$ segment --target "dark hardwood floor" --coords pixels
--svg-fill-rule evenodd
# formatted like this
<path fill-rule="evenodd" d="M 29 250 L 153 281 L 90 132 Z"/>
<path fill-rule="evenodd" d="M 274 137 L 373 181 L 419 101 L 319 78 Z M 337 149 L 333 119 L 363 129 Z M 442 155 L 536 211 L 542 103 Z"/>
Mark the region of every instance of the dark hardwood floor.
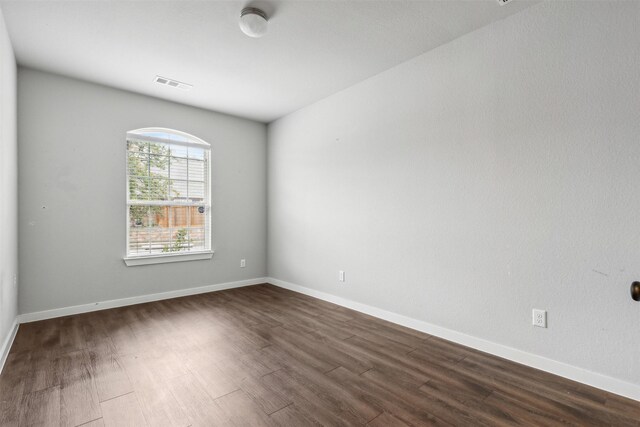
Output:
<path fill-rule="evenodd" d="M 257 426 L 368 425 L 373 426 L 470 425 L 598 425 L 640 426 L 640 403 L 608 393 L 293 292 L 266 284 L 25 324 L 21 325 L 0 379 L 0 425 L 103 426 Z"/>

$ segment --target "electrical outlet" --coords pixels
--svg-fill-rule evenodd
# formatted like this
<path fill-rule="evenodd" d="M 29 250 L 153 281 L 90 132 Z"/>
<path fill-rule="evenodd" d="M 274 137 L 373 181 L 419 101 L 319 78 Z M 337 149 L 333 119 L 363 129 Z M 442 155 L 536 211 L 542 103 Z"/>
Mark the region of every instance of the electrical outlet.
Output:
<path fill-rule="evenodd" d="M 341 282 L 345 282 L 345 272 L 343 271 L 339 271 L 339 281 Z"/>
<path fill-rule="evenodd" d="M 15 289 L 17 289 L 17 274 L 14 274 L 13 281 L 14 290 Z"/>
<path fill-rule="evenodd" d="M 241 259 L 240 262 L 240 266 L 241 268 L 245 268 L 246 266 L 246 261 L 245 259 Z"/>
<path fill-rule="evenodd" d="M 533 309 L 533 317 L 532 321 L 533 325 L 537 327 L 546 328 L 547 326 L 547 312 L 544 310 L 537 309 Z"/>

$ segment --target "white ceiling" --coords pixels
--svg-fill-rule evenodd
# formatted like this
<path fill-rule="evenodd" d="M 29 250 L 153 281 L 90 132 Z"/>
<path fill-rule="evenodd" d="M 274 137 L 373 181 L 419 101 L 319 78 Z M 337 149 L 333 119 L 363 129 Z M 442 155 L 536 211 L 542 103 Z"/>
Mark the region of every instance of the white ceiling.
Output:
<path fill-rule="evenodd" d="M 19 64 L 195 106 L 268 122 L 332 94 L 469 32 L 524 9 L 537 1 L 517 0 L 500 7 L 495 0 L 383 1 L 213 1 L 2 1 L 0 3 Z M 240 10 L 247 4 L 262 7 L 269 15 L 269 33 L 261 39 L 250 39 L 237 28 Z M 153 83 L 156 74 L 195 85 L 187 92 Z"/>

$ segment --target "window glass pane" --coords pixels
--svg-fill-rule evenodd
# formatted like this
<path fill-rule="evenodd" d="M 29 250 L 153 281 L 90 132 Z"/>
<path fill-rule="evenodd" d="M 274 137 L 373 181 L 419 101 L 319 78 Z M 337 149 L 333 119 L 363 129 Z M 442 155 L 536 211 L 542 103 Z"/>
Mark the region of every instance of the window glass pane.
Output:
<path fill-rule="evenodd" d="M 149 236 L 147 227 L 140 228 L 130 229 L 129 234 L 129 254 L 136 255 L 146 255 L 150 254 L 148 240 Z"/>
<path fill-rule="evenodd" d="M 169 194 L 171 199 L 178 200 L 185 200 L 187 197 L 187 181 L 170 180 L 170 192 Z"/>
<path fill-rule="evenodd" d="M 199 160 L 195 160 L 189 159 L 188 162 L 188 170 L 189 180 L 201 181 L 205 181 L 205 172 L 204 161 Z"/>
<path fill-rule="evenodd" d="M 148 200 L 149 192 L 149 178 L 129 177 L 129 194 L 130 200 Z"/>
<path fill-rule="evenodd" d="M 192 251 L 197 251 L 206 250 L 206 230 L 207 224 L 206 220 L 209 210 L 206 206 L 194 206 L 190 208 L 190 224 L 189 235 Z"/>
<path fill-rule="evenodd" d="M 143 206 L 137 205 L 135 206 L 130 206 L 129 209 L 130 228 L 139 227 L 147 227 L 149 223 L 149 206 Z"/>
<path fill-rule="evenodd" d="M 166 156 L 150 155 L 149 159 L 150 167 L 150 172 L 151 176 L 157 176 L 168 177 L 169 173 L 169 157 Z"/>
<path fill-rule="evenodd" d="M 170 160 L 170 177 L 173 179 L 178 179 L 187 180 L 188 178 L 187 170 L 188 164 L 186 159 L 181 158 L 177 158 L 171 157 Z"/>
<path fill-rule="evenodd" d="M 128 161 L 129 175 L 138 176 L 149 176 L 149 157 L 147 154 L 134 152 L 128 152 Z"/>
<path fill-rule="evenodd" d="M 169 206 L 150 206 L 150 216 L 149 227 L 158 227 L 169 228 Z"/>
<path fill-rule="evenodd" d="M 207 207 L 203 206 L 191 206 L 190 209 L 190 224 L 189 222 L 190 227 L 204 227 L 206 223 L 205 219 Z"/>
<path fill-rule="evenodd" d="M 147 131 L 145 132 L 140 132 L 139 134 L 152 137 L 155 138 L 167 139 L 171 139 L 176 140 L 185 138 L 180 135 L 176 135 L 174 134 L 161 131 Z"/>
<path fill-rule="evenodd" d="M 171 213 L 170 216 L 170 227 L 175 228 L 183 228 L 188 227 L 188 207 L 184 206 L 174 206 L 170 208 Z"/>
<path fill-rule="evenodd" d="M 202 182 L 189 182 L 189 199 L 197 201 L 201 201 L 204 200 L 204 183 Z"/>
<path fill-rule="evenodd" d="M 148 232 L 149 214 L 149 206 L 130 206 L 129 209 L 129 254 L 138 255 L 149 254 L 149 236 Z"/>
<path fill-rule="evenodd" d="M 187 156 L 188 149 L 186 146 L 176 145 L 169 145 L 170 155 L 174 157 L 179 157 L 186 158 Z"/>
<path fill-rule="evenodd" d="M 158 143 L 150 143 L 149 146 L 149 150 L 150 154 L 155 155 L 160 155 L 167 156 L 170 154 L 170 150 L 168 146 L 166 144 Z"/>
<path fill-rule="evenodd" d="M 152 206 L 150 209 L 150 220 L 149 235 L 150 249 L 151 253 L 161 253 L 170 243 L 169 212 L 169 208 L 165 206 Z"/>
<path fill-rule="evenodd" d="M 149 200 L 168 200 L 169 196 L 169 180 L 165 178 L 149 178 Z"/>
<path fill-rule="evenodd" d="M 201 251 L 206 250 L 205 243 L 205 228 L 189 228 L 189 233 L 190 251 Z"/>
<path fill-rule="evenodd" d="M 188 157 L 192 159 L 195 159 L 204 160 L 205 156 L 205 150 L 200 148 L 194 147 L 189 147 L 188 150 Z"/>
<path fill-rule="evenodd" d="M 149 143 L 147 142 L 137 141 L 133 141 L 129 140 L 128 142 L 127 140 L 127 147 L 128 151 L 133 152 L 144 153 L 148 153 L 149 151 Z"/>
<path fill-rule="evenodd" d="M 173 229 L 171 233 L 171 238 L 170 245 L 167 252 L 181 252 L 189 250 L 190 245 L 189 241 L 188 232 L 187 228 L 181 228 L 177 229 Z"/>
<path fill-rule="evenodd" d="M 167 228 L 157 227 L 150 227 L 149 230 L 150 252 L 156 254 L 165 252 L 169 252 L 169 250 L 171 243 L 171 230 Z"/>

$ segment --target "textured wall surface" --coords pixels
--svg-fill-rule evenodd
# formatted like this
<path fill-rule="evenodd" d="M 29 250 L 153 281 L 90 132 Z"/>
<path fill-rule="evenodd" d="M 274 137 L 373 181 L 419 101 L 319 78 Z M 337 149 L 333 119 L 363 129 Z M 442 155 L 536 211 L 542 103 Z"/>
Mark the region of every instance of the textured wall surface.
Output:
<path fill-rule="evenodd" d="M 2 14 L 0 11 L 0 346 L 4 341 L 9 333 L 17 314 L 18 300 L 18 290 L 14 281 L 18 271 L 17 253 L 18 247 L 17 229 L 18 225 L 17 210 L 17 148 L 16 125 L 16 64 L 12 48 L 6 30 Z"/>
<path fill-rule="evenodd" d="M 18 98 L 20 222 L 20 312 L 24 313 L 260 277 L 266 274 L 266 128 L 263 124 L 36 71 L 20 68 L 18 75 Z M 215 252 L 212 260 L 129 267 L 123 263 L 126 236 L 125 135 L 127 131 L 146 127 L 165 127 L 191 133 L 212 145 L 212 246 Z M 239 268 L 240 258 L 247 258 L 247 268 Z"/>
<path fill-rule="evenodd" d="M 268 192 L 269 276 L 354 300 L 636 384 L 640 383 L 639 345 L 640 305 L 629 298 L 629 283 L 640 278 L 640 42 L 640 2 L 546 2 L 465 36 L 268 125 Z M 548 330 L 531 326 L 531 308 L 548 309 Z M 346 283 L 338 283 L 338 270 L 346 271 Z"/>

